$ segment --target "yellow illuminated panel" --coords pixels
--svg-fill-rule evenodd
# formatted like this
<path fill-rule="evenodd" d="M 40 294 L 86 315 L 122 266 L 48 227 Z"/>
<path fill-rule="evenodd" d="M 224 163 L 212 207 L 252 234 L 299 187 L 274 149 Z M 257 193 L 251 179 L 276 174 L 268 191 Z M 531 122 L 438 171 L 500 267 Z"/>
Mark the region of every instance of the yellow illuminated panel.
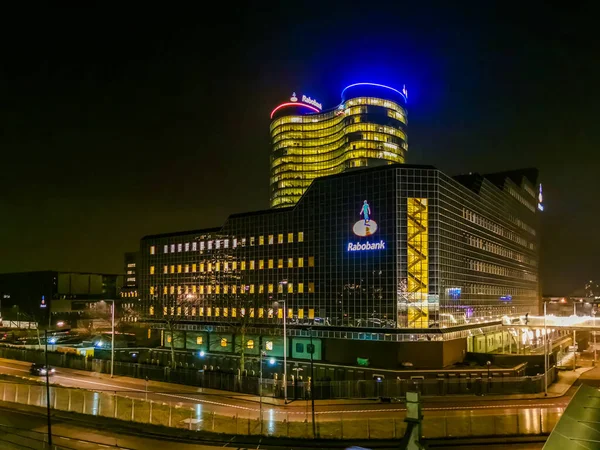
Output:
<path fill-rule="evenodd" d="M 150 275 L 154 275 L 155 273 L 155 266 L 150 266 Z"/>
<path fill-rule="evenodd" d="M 407 198 L 407 240 L 408 284 L 407 288 L 408 294 L 408 328 L 428 328 L 429 324 L 428 303 L 428 201 L 424 198 Z M 399 324 L 403 322 L 398 320 Z"/>
<path fill-rule="evenodd" d="M 304 309 L 299 309 L 298 312 L 298 317 L 299 319 L 303 319 L 304 317 Z"/>

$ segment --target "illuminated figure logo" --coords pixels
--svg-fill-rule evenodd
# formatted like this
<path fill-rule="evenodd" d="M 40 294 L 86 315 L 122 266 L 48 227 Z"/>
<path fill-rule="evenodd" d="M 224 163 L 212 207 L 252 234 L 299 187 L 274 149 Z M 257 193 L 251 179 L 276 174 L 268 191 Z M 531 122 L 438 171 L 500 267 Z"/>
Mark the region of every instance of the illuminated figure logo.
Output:
<path fill-rule="evenodd" d="M 365 237 L 373 235 L 377 230 L 378 227 L 376 222 L 371 217 L 372 213 L 369 205 L 366 199 L 361 208 L 359 215 L 363 218 L 354 224 L 353 229 L 354 234 L 361 237 Z"/>
<path fill-rule="evenodd" d="M 297 93 L 293 92 L 292 97 L 290 99 L 291 102 L 297 102 L 298 100 L 297 96 L 296 98 L 296 94 Z"/>

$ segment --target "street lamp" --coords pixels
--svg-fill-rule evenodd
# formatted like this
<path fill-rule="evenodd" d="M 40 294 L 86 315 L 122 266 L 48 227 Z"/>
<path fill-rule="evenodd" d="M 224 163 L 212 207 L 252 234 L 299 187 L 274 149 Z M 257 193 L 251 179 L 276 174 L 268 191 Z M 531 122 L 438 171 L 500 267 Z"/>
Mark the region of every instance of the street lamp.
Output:
<path fill-rule="evenodd" d="M 115 337 L 115 299 L 111 300 L 101 300 L 101 303 L 112 302 L 111 315 L 111 371 L 110 375 L 112 379 L 114 375 L 114 349 L 115 341 L 114 343 Z"/>
<path fill-rule="evenodd" d="M 285 299 L 280 302 L 283 303 L 283 328 L 284 340 L 283 338 L 284 344 L 284 377 L 283 381 L 284 399 L 284 404 L 287 404 L 287 332 L 286 328 L 287 318 L 287 310 L 286 301 Z M 287 280 L 281 280 L 280 284 L 284 293 L 288 282 Z"/>
<path fill-rule="evenodd" d="M 547 378 L 548 368 L 548 346 L 547 323 L 547 304 L 544 299 L 544 337 L 543 341 L 544 345 L 544 393 L 547 397 L 547 390 L 548 382 Z"/>

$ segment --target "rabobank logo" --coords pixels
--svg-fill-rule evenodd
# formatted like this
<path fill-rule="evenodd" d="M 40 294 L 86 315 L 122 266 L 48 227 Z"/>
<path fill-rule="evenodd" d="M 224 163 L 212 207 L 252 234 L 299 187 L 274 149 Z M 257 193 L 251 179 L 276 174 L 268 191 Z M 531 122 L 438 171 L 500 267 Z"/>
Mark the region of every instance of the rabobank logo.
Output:
<path fill-rule="evenodd" d="M 358 251 L 379 250 L 385 250 L 385 243 L 382 239 L 381 241 L 372 243 L 370 242 L 360 243 L 348 243 L 347 251 L 352 252 Z"/>
<path fill-rule="evenodd" d="M 373 212 L 367 200 L 364 201 L 360 208 L 359 213 L 360 220 L 353 224 L 353 233 L 359 237 L 367 237 L 371 236 L 377 232 L 378 228 L 377 222 L 373 218 Z M 350 252 L 364 251 L 381 250 L 385 250 L 385 241 L 381 240 L 378 242 L 357 242 L 355 243 L 351 242 L 347 244 L 347 251 Z"/>

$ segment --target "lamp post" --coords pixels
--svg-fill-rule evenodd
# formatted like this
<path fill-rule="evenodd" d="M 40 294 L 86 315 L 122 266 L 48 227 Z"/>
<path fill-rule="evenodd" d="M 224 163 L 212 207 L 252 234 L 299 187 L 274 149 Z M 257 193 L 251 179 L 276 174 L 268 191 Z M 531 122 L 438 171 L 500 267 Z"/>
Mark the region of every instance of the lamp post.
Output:
<path fill-rule="evenodd" d="M 283 330 L 284 340 L 283 338 L 284 344 L 284 376 L 283 380 L 284 400 L 284 404 L 287 404 L 287 332 L 286 328 L 287 316 L 287 308 L 286 301 L 285 299 L 281 301 L 283 304 Z M 284 293 L 287 286 L 288 282 L 287 280 L 281 280 L 280 284 Z"/>
<path fill-rule="evenodd" d="M 261 343 L 260 347 L 260 351 L 259 374 L 259 406 L 260 416 L 261 436 L 263 432 L 263 423 L 262 400 L 262 395 L 263 373 L 263 360 L 264 352 L 262 347 L 262 343 Z"/>
<path fill-rule="evenodd" d="M 547 323 L 546 319 L 547 313 L 547 304 L 544 300 L 544 337 L 543 341 L 544 349 L 544 393 L 547 397 L 547 390 L 548 382 L 547 378 L 548 368 L 548 344 Z"/>
<path fill-rule="evenodd" d="M 110 375 L 112 379 L 114 375 L 114 357 L 115 335 L 115 299 L 111 300 L 103 300 L 100 302 L 112 302 L 111 315 L 111 371 Z"/>

